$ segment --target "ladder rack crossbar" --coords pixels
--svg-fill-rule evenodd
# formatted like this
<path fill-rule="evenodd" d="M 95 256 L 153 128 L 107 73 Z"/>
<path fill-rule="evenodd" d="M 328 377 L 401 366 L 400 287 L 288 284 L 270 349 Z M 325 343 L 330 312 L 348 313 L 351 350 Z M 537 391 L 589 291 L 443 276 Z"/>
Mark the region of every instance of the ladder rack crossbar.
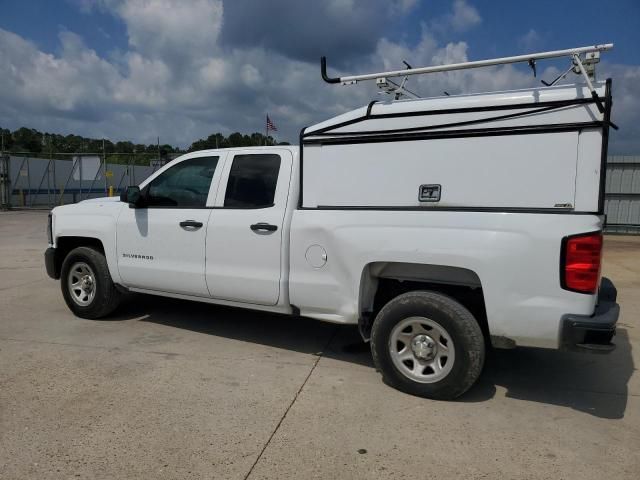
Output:
<path fill-rule="evenodd" d="M 505 64 L 534 61 L 536 60 L 563 57 L 569 57 L 573 58 L 577 55 L 585 53 L 598 52 L 609 50 L 613 48 L 613 43 L 604 44 L 560 50 L 491 59 L 466 62 L 444 65 L 440 65 L 389 71 L 384 72 L 340 77 L 328 77 L 326 71 L 326 57 L 321 57 L 321 70 L 323 79 L 329 83 L 355 83 L 359 81 L 374 80 L 383 77 L 393 77 L 461 70 Z"/>

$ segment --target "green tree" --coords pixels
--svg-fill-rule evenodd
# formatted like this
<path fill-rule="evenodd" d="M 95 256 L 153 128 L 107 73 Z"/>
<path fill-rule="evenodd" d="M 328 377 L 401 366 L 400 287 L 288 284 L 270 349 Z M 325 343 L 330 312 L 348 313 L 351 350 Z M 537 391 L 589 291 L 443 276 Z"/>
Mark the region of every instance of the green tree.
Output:
<path fill-rule="evenodd" d="M 12 149 L 13 145 L 13 138 L 10 130 L 6 129 L 4 129 L 0 127 L 0 136 L 2 137 L 0 141 L 0 148 L 2 148 L 3 147 L 5 151 L 9 151 Z"/>
<path fill-rule="evenodd" d="M 128 141 L 120 141 L 115 144 L 115 152 L 118 153 L 133 153 L 134 145 L 132 142 Z"/>
<path fill-rule="evenodd" d="M 192 143 L 188 150 L 191 151 L 219 148 L 257 146 L 272 145 L 276 145 L 275 140 L 270 136 L 266 137 L 263 133 L 255 132 L 249 135 L 235 132 L 226 137 L 221 134 L 217 133 L 210 135 L 205 139 L 199 139 Z M 283 141 L 282 145 L 289 144 Z"/>
<path fill-rule="evenodd" d="M 36 130 L 23 127 L 13 132 L 12 134 L 14 146 L 14 150 L 19 150 L 39 153 L 42 149 L 42 134 Z"/>
<path fill-rule="evenodd" d="M 64 135 L 38 131 L 24 126 L 12 132 L 7 129 L 0 128 L 0 132 L 4 133 L 4 145 L 5 151 L 12 152 L 24 151 L 34 155 L 47 157 L 50 153 L 81 153 L 85 152 L 100 153 L 104 150 L 109 157 L 108 162 L 126 163 L 132 158 L 127 155 L 136 152 L 135 162 L 144 163 L 158 155 L 158 144 L 135 144 L 130 141 L 117 141 L 89 138 L 73 134 Z M 189 151 L 220 148 L 273 145 L 277 145 L 273 137 L 257 132 L 245 134 L 236 131 L 227 137 L 220 133 L 216 132 L 203 139 L 198 139 L 191 144 Z M 160 153 L 163 157 L 181 152 L 180 148 L 164 143 L 160 148 Z M 282 141 L 279 145 L 288 145 Z"/>

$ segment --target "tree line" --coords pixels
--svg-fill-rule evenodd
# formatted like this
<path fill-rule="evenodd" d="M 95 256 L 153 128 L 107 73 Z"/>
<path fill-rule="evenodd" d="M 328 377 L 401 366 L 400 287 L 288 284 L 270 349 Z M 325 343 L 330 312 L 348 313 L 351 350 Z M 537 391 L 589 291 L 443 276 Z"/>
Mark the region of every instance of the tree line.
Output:
<path fill-rule="evenodd" d="M 84 152 L 97 153 L 102 153 L 104 148 L 104 153 L 109 154 L 118 153 L 122 154 L 147 153 L 158 154 L 158 144 L 135 144 L 129 141 L 119 141 L 115 142 L 108 139 L 101 139 L 89 138 L 74 134 L 64 135 L 44 132 L 24 127 L 11 131 L 0 127 L 0 135 L 2 135 L 3 148 L 4 152 L 21 152 L 33 154 L 39 156 L 51 153 L 57 154 L 62 153 L 80 153 Z M 178 148 L 168 144 L 160 145 L 160 150 L 166 153 L 172 153 L 181 152 Z"/>
<path fill-rule="evenodd" d="M 157 157 L 159 149 L 161 156 L 174 156 L 185 151 L 168 144 L 135 144 L 130 141 L 117 141 L 89 138 L 74 134 L 64 135 L 44 132 L 24 127 L 12 131 L 0 127 L 3 145 L 0 145 L 4 152 L 11 153 L 24 152 L 40 157 L 46 157 L 51 154 L 91 152 L 89 153 L 102 153 L 104 147 L 104 153 L 108 155 L 119 154 L 136 154 L 136 156 Z M 271 136 L 266 136 L 257 132 L 249 135 L 236 132 L 226 136 L 220 133 L 214 133 L 206 138 L 197 140 L 191 144 L 187 151 L 215 148 L 223 148 L 268 145 L 287 144 L 286 142 L 277 143 Z"/>
<path fill-rule="evenodd" d="M 285 145 L 289 145 L 289 142 L 278 142 L 271 136 L 266 136 L 260 133 L 256 132 L 249 135 L 235 132 L 226 137 L 220 133 L 215 133 L 209 136 L 205 139 L 200 139 L 192 143 L 188 150 L 189 151 L 218 148 L 231 148 L 236 147 Z"/>

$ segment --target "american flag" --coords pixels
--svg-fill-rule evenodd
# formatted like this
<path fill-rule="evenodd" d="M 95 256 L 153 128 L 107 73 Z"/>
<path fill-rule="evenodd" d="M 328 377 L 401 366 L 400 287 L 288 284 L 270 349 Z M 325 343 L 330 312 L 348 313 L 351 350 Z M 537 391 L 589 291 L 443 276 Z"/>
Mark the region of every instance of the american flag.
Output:
<path fill-rule="evenodd" d="M 267 133 L 270 129 L 271 131 L 275 131 L 279 130 L 277 128 L 271 120 L 267 114 L 266 119 L 266 125 Z"/>

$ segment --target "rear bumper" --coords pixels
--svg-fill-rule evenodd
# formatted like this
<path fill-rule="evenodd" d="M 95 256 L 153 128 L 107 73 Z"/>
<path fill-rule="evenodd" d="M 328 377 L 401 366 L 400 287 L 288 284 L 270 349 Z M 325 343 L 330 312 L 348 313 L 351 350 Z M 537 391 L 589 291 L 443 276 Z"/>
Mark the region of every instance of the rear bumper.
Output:
<path fill-rule="evenodd" d="M 60 279 L 60 273 L 57 268 L 56 259 L 56 249 L 50 247 L 44 252 L 45 265 L 48 276 L 54 279 Z"/>
<path fill-rule="evenodd" d="M 617 302 L 617 290 L 609 279 L 603 277 L 601 283 L 598 296 L 598 302 L 594 314 L 590 316 L 569 314 L 562 316 L 561 333 L 561 349 L 565 350 L 596 353 L 608 353 L 615 349 L 615 345 L 611 341 L 615 334 L 617 321 L 619 316 L 620 308 Z"/>

